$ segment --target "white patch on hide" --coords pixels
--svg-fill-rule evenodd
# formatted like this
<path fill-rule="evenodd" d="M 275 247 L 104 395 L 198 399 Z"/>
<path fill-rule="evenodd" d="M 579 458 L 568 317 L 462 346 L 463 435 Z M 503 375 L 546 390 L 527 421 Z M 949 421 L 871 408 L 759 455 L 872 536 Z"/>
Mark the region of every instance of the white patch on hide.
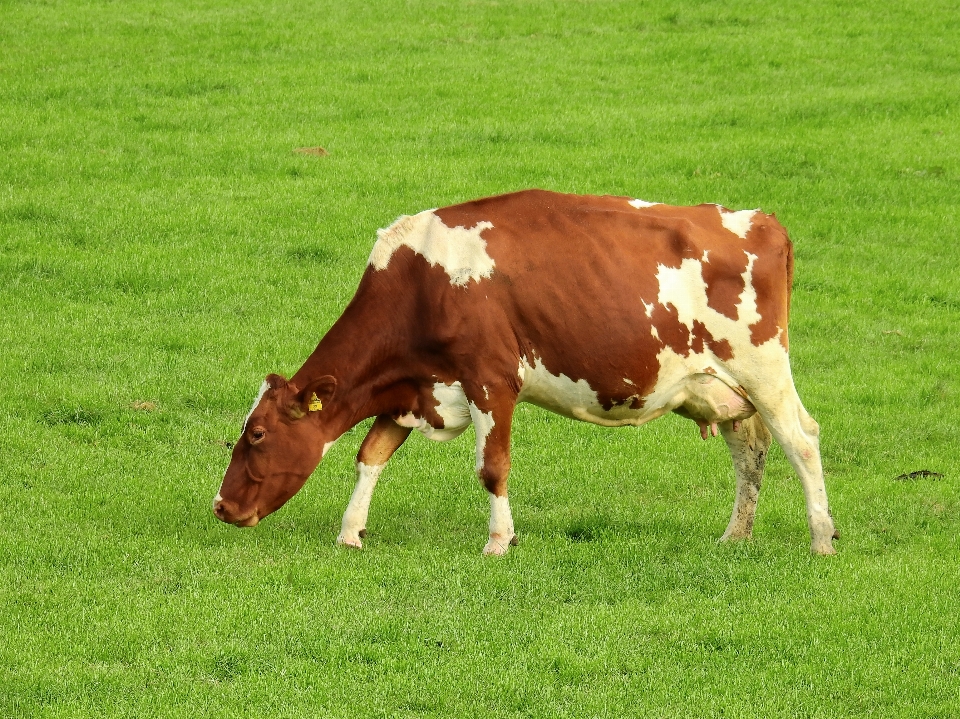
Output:
<path fill-rule="evenodd" d="M 450 385 L 438 382 L 434 384 L 433 394 L 438 403 L 435 411 L 441 418 L 443 426 L 439 428 L 433 427 L 426 419 L 417 417 L 412 412 L 398 417 L 394 420 L 399 426 L 408 427 L 418 430 L 427 438 L 436 441 L 446 441 L 456 438 L 471 424 L 471 411 L 459 380 Z"/>
<path fill-rule="evenodd" d="M 639 425 L 646 422 L 645 409 L 635 410 L 629 407 L 630 402 L 605 410 L 599 401 L 597 394 L 585 379 L 580 379 L 575 382 L 564 374 L 553 375 L 535 354 L 532 364 L 522 357 L 521 361 L 524 371 L 524 377 L 517 402 L 527 402 L 567 417 L 605 426 Z"/>
<path fill-rule="evenodd" d="M 442 430 L 434 430 L 435 433 L 445 432 L 443 433 L 456 432 L 450 438 L 458 435 L 468 427 L 471 421 L 471 415 L 466 396 L 459 381 L 455 381 L 451 386 L 441 383 L 435 383 L 433 394 L 438 403 L 436 411 L 443 420 L 444 426 Z M 440 440 L 446 439 L 446 437 L 433 437 Z"/>
<path fill-rule="evenodd" d="M 649 202 L 639 199 L 633 199 L 628 202 L 628 204 L 637 209 L 643 209 L 641 208 L 651 207 L 662 203 L 653 202 Z"/>
<path fill-rule="evenodd" d="M 670 268 L 659 264 L 657 277 L 659 284 L 658 302 L 664 306 L 672 305 L 676 308 L 679 322 L 692 332 L 694 319 L 702 323 L 716 342 L 727 340 L 733 353 L 733 360 L 721 361 L 706 346 L 701 354 L 690 351 L 685 358 L 666 346 L 658 354 L 659 371 L 653 392 L 644 399 L 648 407 L 662 406 L 671 411 L 685 392 L 691 391 L 687 381 L 690 376 L 708 371 L 736 391 L 742 386 L 750 396 L 758 388 L 767 394 L 784 392 L 784 398 L 794 392 L 787 353 L 780 341 L 782 331 L 759 347 L 752 345 L 750 326 L 760 321 L 756 291 L 751 281 L 756 255 L 745 253 L 748 261 L 743 276 L 744 288 L 738 300 L 738 319 L 734 320 L 709 307 L 701 261 L 689 258 L 682 260 L 680 268 Z"/>
<path fill-rule="evenodd" d="M 326 454 L 329 450 L 338 440 L 335 439 L 331 441 L 324 444 L 322 450 L 321 458 L 325 457 Z"/>
<path fill-rule="evenodd" d="M 723 227 L 740 237 L 744 240 L 751 227 L 753 217 L 759 210 L 744 210 L 733 212 L 717 205 L 717 207 Z"/>
<path fill-rule="evenodd" d="M 709 262 L 708 257 L 709 250 L 704 250 L 701 260 L 702 264 L 703 263 Z"/>
<path fill-rule="evenodd" d="M 264 380 L 261 385 L 259 392 L 250 410 L 245 417 L 243 424 L 242 434 L 245 434 L 248 421 L 258 406 L 265 393 L 271 388 L 268 382 Z"/>
<path fill-rule="evenodd" d="M 493 228 L 492 223 L 485 221 L 478 222 L 473 228 L 447 227 L 433 211 L 425 211 L 413 216 L 402 216 L 388 228 L 378 230 L 378 237 L 367 263 L 377 270 L 386 269 L 394 252 L 402 246 L 407 246 L 425 258 L 430 265 L 440 265 L 448 275 L 452 285 L 465 287 L 471 279 L 477 281 L 491 276 L 495 266 L 494 260 L 486 253 L 486 242 L 480 235 L 485 230 Z"/>
<path fill-rule="evenodd" d="M 752 283 L 752 269 L 757 256 L 747 252 L 748 264 L 743 274 L 744 288 L 739 299 L 737 320 L 730 319 L 707 305 L 707 294 L 700 260 L 688 258 L 682 259 L 679 269 L 658 265 L 657 279 L 659 284 L 658 303 L 665 307 L 670 303 L 677 309 L 678 319 L 689 331 L 693 331 L 693 320 L 698 320 L 706 326 L 715 340 L 729 339 L 733 345 L 733 339 L 745 335 L 749 344 L 749 325 L 756 323 L 761 319 L 756 306 L 756 293 Z"/>
<path fill-rule="evenodd" d="M 652 314 L 654 307 L 653 303 L 649 304 L 645 302 L 645 301 L 641 299 L 641 303 L 643 304 L 645 313 L 648 318 L 652 318 Z"/>

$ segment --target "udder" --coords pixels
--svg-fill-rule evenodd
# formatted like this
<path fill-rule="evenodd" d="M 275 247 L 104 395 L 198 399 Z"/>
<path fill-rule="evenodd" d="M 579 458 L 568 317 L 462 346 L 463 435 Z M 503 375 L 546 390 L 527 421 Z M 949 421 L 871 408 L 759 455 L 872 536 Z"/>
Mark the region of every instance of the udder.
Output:
<path fill-rule="evenodd" d="M 734 431 L 739 430 L 739 422 L 753 415 L 757 411 L 749 400 L 724 382 L 709 374 L 696 374 L 686 380 L 681 403 L 673 411 L 682 416 L 693 420 L 699 425 L 702 439 L 707 439 L 710 433 L 717 437 L 718 432 L 717 423 L 733 422 Z"/>

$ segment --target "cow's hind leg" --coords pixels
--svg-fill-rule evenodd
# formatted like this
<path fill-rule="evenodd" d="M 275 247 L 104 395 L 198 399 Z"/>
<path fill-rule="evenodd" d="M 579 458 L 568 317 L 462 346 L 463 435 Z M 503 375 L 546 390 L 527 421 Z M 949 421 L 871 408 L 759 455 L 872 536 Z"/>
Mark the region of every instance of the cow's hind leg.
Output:
<path fill-rule="evenodd" d="M 771 442 L 771 434 L 764 424 L 759 414 L 755 414 L 747 419 L 740 422 L 727 421 L 720 424 L 720 429 L 730 452 L 736 475 L 736 494 L 731 519 L 720 541 L 749 539 L 751 536 L 766 458 Z"/>
<path fill-rule="evenodd" d="M 511 546 L 515 546 L 518 542 L 515 532 L 507 491 L 507 485 L 510 468 L 510 440 L 512 419 L 516 401 L 515 395 L 505 392 L 498 398 L 494 392 L 489 392 L 489 399 L 484 398 L 479 404 L 470 401 L 469 406 L 476 433 L 476 472 L 488 494 L 490 502 L 490 515 L 488 540 L 482 552 L 487 556 L 500 556 L 506 554 Z"/>
<path fill-rule="evenodd" d="M 804 493 L 809 528 L 811 536 L 811 552 L 823 555 L 836 554 L 831 541 L 837 535 L 829 510 L 819 447 L 819 425 L 805 410 L 790 379 L 789 385 L 781 386 L 777 392 L 763 390 L 750 396 L 774 438 L 783 449 L 792 466 L 800 478 Z"/>
<path fill-rule="evenodd" d="M 360 447 L 356 462 L 357 483 L 343 517 L 341 530 L 337 538 L 337 544 L 358 549 L 363 548 L 361 539 L 366 533 L 366 524 L 370 502 L 378 479 L 385 465 L 395 451 L 404 442 L 411 432 L 411 428 L 398 426 L 388 415 L 380 415 L 375 421 Z"/>

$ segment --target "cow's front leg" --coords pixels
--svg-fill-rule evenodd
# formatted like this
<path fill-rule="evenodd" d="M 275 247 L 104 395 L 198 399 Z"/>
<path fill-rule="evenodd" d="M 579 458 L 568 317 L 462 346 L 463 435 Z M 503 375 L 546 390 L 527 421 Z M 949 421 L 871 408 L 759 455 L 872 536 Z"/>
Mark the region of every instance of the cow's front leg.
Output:
<path fill-rule="evenodd" d="M 359 549 L 363 547 L 361 539 L 366 533 L 366 524 L 370 502 L 378 479 L 385 465 L 395 451 L 404 442 L 411 432 L 411 428 L 398 426 L 388 415 L 380 415 L 376 420 L 362 443 L 356 459 L 357 483 L 343 517 L 341 529 L 336 541 L 338 545 L 348 546 Z"/>
<path fill-rule="evenodd" d="M 481 482 L 489 494 L 491 512 L 490 516 L 488 541 L 482 552 L 487 556 L 499 556 L 507 553 L 511 545 L 515 547 L 518 542 L 515 532 L 507 492 L 507 485 L 510 466 L 510 433 L 514 404 L 512 400 L 499 406 L 495 405 L 486 410 L 470 401 L 471 416 L 476 432 L 476 471 Z"/>

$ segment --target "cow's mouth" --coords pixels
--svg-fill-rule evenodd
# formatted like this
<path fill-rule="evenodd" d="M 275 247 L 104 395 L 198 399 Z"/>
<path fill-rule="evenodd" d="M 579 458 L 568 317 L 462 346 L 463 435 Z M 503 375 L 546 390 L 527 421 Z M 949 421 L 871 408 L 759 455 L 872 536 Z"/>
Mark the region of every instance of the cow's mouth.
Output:
<path fill-rule="evenodd" d="M 257 526 L 259 519 L 257 510 L 255 510 L 247 517 L 233 522 L 234 526 L 244 528 Z"/>

